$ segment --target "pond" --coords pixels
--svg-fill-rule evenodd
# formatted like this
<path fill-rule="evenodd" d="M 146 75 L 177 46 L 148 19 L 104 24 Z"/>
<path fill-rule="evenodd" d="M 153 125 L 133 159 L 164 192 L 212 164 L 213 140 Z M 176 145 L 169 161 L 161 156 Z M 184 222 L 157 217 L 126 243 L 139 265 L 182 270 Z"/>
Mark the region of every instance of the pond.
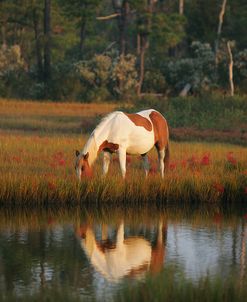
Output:
<path fill-rule="evenodd" d="M 175 276 L 182 273 L 184 279 L 196 284 L 204 277 L 211 279 L 218 277 L 223 279 L 234 275 L 238 281 L 245 279 L 247 274 L 246 263 L 247 229 L 246 208 L 242 207 L 227 209 L 211 205 L 206 207 L 176 206 L 165 207 L 161 209 L 145 207 L 138 207 L 134 209 L 124 209 L 117 206 L 97 209 L 93 206 L 89 207 L 69 209 L 46 209 L 41 210 L 27 209 L 1 209 L 0 216 L 0 291 L 3 298 L 31 297 L 47 290 L 66 290 L 69 297 L 73 295 L 88 300 L 108 301 L 113 299 L 122 288 L 136 286 L 140 283 L 145 283 L 146 277 L 155 278 L 163 271 L 171 267 Z"/>

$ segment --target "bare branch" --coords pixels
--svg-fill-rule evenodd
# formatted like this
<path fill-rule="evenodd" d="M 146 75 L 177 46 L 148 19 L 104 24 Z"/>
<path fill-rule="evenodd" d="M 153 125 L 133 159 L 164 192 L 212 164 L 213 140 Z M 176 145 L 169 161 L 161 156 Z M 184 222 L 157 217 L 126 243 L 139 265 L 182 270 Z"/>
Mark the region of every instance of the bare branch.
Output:
<path fill-rule="evenodd" d="M 228 65 L 229 71 L 229 79 L 231 94 L 231 96 L 234 96 L 234 90 L 233 73 L 233 58 L 231 48 L 231 42 L 229 41 L 227 42 L 227 46 L 229 57 L 229 67 Z"/>
<path fill-rule="evenodd" d="M 108 16 L 96 17 L 97 20 L 101 20 L 102 21 L 112 19 L 117 17 L 121 15 L 120 13 L 116 13 Z"/>

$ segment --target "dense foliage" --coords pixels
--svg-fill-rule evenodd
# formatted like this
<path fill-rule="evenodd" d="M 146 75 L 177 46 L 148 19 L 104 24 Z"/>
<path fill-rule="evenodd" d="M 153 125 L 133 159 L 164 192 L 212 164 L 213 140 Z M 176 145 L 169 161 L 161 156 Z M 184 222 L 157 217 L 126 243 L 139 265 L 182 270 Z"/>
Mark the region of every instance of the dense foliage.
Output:
<path fill-rule="evenodd" d="M 121 0 L 41 0 L 19 0 L 15 1 L 3 0 L 0 3 L 0 96 L 5 97 L 74 100 L 88 101 L 120 98 L 124 99 L 133 97 L 138 93 L 151 93 L 176 96 L 187 87 L 186 93 L 193 94 L 218 90 L 228 93 L 228 69 L 229 55 L 227 51 L 226 42 L 231 41 L 234 66 L 234 82 L 237 92 L 244 91 L 247 80 L 247 4 L 245 0 L 227 0 L 221 34 L 217 36 L 217 30 L 222 0 L 176 0 Z M 215 45 L 218 38 L 219 47 L 217 64 L 215 64 Z"/>

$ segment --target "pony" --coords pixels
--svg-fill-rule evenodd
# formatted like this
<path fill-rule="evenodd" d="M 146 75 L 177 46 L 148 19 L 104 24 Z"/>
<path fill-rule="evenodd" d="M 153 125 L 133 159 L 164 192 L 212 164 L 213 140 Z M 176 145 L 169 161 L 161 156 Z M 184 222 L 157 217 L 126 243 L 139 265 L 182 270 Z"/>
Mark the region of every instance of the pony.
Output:
<path fill-rule="evenodd" d="M 125 178 L 126 174 L 126 154 L 131 155 L 141 155 L 146 176 L 148 175 L 150 167 L 147 153 L 155 146 L 158 154 L 159 168 L 162 177 L 163 179 L 165 169 L 169 164 L 169 133 L 167 121 L 159 112 L 153 109 L 150 109 L 131 114 L 118 111 L 112 112 L 102 119 L 98 126 L 94 129 L 80 153 L 77 149 L 76 152 L 75 170 L 80 181 L 85 176 L 92 177 L 92 167 L 99 153 L 103 152 L 103 174 L 106 175 L 108 171 L 112 153 L 117 153 L 118 155 L 122 177 Z"/>
<path fill-rule="evenodd" d="M 154 230 L 155 238 L 155 243 L 152 245 L 146 238 L 139 236 L 127 236 L 125 233 L 125 228 L 124 221 L 121 221 L 116 230 L 116 240 L 111 240 L 108 235 L 108 230 L 113 230 L 112 226 L 104 225 L 102 227 L 102 233 L 101 240 L 99 235 L 90 224 L 85 224 L 78 226 L 75 230 L 76 236 L 80 244 L 82 249 L 93 267 L 97 271 L 108 280 L 112 282 L 118 282 L 124 277 L 140 277 L 148 271 L 155 274 L 162 270 L 166 254 L 167 225 L 161 221 L 156 225 Z"/>

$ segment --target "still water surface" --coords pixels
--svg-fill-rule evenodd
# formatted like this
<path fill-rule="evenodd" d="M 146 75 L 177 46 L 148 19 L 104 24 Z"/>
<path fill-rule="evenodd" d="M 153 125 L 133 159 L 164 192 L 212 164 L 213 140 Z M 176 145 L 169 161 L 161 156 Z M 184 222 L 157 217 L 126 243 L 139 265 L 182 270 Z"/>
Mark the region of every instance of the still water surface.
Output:
<path fill-rule="evenodd" d="M 1 211 L 0 218 L 0 291 L 7 294 L 11 293 L 20 296 L 27 294 L 34 294 L 45 288 L 62 288 L 66 286 L 72 292 L 77 292 L 83 297 L 101 300 L 107 300 L 115 294 L 127 280 L 131 280 L 130 285 L 143 281 L 147 273 L 153 276 L 172 265 L 178 272 L 182 271 L 185 277 L 195 282 L 207 275 L 213 278 L 215 276 L 228 277 L 235 272 L 240 279 L 246 277 L 247 220 L 240 210 L 236 215 L 225 213 L 218 209 L 211 211 L 194 211 L 190 215 L 174 210 L 152 213 L 147 210 L 144 215 L 134 210 L 127 213 L 119 211 L 112 212 L 108 209 L 106 215 L 80 209 L 69 213 L 65 211 L 61 213 L 56 211 L 49 212 L 24 211 L 12 213 L 8 211 Z"/>

